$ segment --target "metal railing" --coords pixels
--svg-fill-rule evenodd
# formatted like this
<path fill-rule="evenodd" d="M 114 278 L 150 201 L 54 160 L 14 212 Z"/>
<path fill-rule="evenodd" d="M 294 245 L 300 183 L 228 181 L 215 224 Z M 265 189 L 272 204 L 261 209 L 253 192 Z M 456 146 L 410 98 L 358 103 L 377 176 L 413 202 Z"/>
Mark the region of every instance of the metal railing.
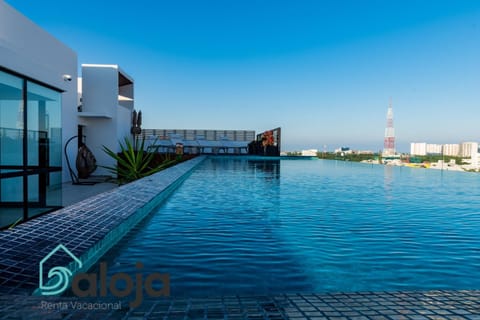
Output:
<path fill-rule="evenodd" d="M 143 129 L 141 135 L 145 138 L 155 137 L 162 140 L 165 139 L 170 139 L 172 135 L 174 135 L 179 138 L 183 140 L 196 140 L 201 139 L 209 141 L 218 141 L 225 137 L 229 140 L 234 141 L 251 141 L 255 140 L 255 131 L 251 130 L 212 130 L 190 129 Z"/>

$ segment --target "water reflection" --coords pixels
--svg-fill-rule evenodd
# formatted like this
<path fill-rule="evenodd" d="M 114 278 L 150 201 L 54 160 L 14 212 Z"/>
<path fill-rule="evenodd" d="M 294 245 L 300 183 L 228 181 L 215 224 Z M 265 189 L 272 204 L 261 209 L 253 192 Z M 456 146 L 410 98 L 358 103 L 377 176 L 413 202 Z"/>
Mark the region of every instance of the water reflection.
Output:
<path fill-rule="evenodd" d="M 393 187 L 393 183 L 394 175 L 393 170 L 394 170 L 393 166 L 385 165 L 384 168 L 384 192 L 387 203 L 390 203 L 393 199 L 392 191 Z"/>
<path fill-rule="evenodd" d="M 280 160 L 248 160 L 248 167 L 256 173 L 259 173 L 263 175 L 266 180 L 275 180 L 273 179 L 279 180 L 280 178 Z"/>
<path fill-rule="evenodd" d="M 255 199 L 264 203 L 263 210 L 262 208 L 263 213 L 260 214 L 270 228 L 279 227 L 280 223 L 279 215 L 280 207 L 280 168 L 281 164 L 280 160 L 248 160 L 248 168 L 255 173 L 254 174 L 255 179 L 264 183 L 264 184 L 259 191 L 255 193 Z M 273 233 L 273 229 L 269 230 Z"/>
<path fill-rule="evenodd" d="M 108 278 L 117 272 L 134 273 L 136 260 L 144 263 L 144 273 L 166 272 L 171 274 L 171 296 L 207 297 L 212 295 L 277 294 L 296 292 L 425 290 L 480 288 L 480 279 L 470 276 L 480 271 L 479 240 L 480 217 L 476 209 L 480 207 L 480 198 L 471 195 L 480 194 L 480 181 L 473 175 L 445 172 L 443 185 L 438 184 L 438 172 L 387 166 L 376 166 L 372 169 L 362 164 L 326 161 L 281 161 L 282 176 L 279 180 L 279 161 L 251 161 L 247 159 L 218 158 L 205 160 L 179 188 L 152 215 L 134 235 L 121 241 L 127 245 L 114 249 L 102 259 L 109 261 Z"/>

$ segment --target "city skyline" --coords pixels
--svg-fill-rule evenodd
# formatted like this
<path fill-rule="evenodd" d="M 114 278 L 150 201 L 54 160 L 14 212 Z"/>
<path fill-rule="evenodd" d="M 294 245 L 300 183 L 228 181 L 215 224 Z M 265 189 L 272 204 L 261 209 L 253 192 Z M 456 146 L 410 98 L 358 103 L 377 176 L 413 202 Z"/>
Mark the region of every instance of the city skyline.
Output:
<path fill-rule="evenodd" d="M 259 132 L 281 125 L 283 134 L 283 150 L 322 149 L 325 144 L 330 150 L 343 145 L 358 149 L 382 150 L 386 111 L 391 96 L 395 109 L 396 150 L 408 153 L 410 142 L 451 143 L 480 140 L 476 119 L 479 114 L 480 28 L 480 3 L 468 1 L 426 1 L 419 3 L 412 1 L 345 3 L 307 1 L 300 3 L 276 1 L 229 3 L 215 1 L 171 3 L 160 1 L 134 6 L 125 1 L 67 3 L 55 0 L 29 3 L 15 0 L 5 1 L 78 52 L 79 63 L 117 63 L 136 79 L 136 106 L 145 114 L 143 128 L 253 129 Z"/>

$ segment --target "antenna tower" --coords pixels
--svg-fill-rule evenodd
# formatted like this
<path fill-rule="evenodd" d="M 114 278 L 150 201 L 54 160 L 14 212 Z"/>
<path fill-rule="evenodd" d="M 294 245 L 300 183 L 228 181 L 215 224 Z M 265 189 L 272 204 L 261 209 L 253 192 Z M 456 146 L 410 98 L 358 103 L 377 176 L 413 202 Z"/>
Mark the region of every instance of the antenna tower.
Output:
<path fill-rule="evenodd" d="M 383 155 L 386 156 L 390 156 L 395 155 L 395 133 L 393 123 L 393 115 L 392 100 L 390 97 L 389 108 L 388 106 L 387 117 L 387 122 L 385 130 L 384 146 Z"/>

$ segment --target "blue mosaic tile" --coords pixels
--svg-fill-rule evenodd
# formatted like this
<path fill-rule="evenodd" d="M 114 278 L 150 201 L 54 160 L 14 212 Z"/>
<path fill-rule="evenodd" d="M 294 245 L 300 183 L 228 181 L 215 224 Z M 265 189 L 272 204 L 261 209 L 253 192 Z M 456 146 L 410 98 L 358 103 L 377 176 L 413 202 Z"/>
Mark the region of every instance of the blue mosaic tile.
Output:
<path fill-rule="evenodd" d="M 95 250 L 100 255 L 116 242 L 148 213 L 145 209 L 150 209 L 164 199 L 160 195 L 172 187 L 206 157 L 198 157 L 148 177 L 92 197 L 70 206 L 40 217 L 22 224 L 13 229 L 0 231 L 0 282 L 2 286 L 1 292 L 14 292 L 18 290 L 24 292 L 24 286 L 31 286 L 32 291 L 38 283 L 38 262 L 60 243 L 67 245 L 70 251 L 78 257 L 90 256 L 88 263 L 92 264 Z M 50 260 L 47 266 L 64 265 L 69 257 L 58 257 Z"/>

